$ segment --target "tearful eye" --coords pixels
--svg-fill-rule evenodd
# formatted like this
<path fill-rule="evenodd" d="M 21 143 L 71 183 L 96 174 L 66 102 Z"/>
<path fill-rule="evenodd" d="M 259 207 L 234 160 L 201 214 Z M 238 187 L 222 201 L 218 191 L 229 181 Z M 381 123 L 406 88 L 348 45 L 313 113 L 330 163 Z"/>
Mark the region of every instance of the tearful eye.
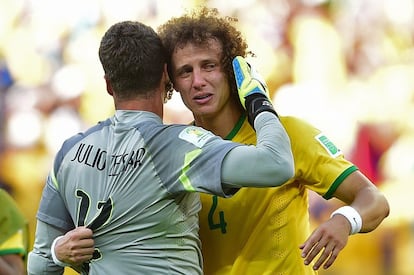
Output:
<path fill-rule="evenodd" d="M 215 63 L 208 63 L 204 65 L 204 69 L 208 71 L 211 71 L 215 69 L 216 65 Z"/>
<path fill-rule="evenodd" d="M 176 76 L 177 75 L 179 77 L 184 78 L 189 77 L 192 71 L 193 71 L 191 67 L 184 66 L 184 67 L 180 68 L 182 69 L 177 70 Z"/>

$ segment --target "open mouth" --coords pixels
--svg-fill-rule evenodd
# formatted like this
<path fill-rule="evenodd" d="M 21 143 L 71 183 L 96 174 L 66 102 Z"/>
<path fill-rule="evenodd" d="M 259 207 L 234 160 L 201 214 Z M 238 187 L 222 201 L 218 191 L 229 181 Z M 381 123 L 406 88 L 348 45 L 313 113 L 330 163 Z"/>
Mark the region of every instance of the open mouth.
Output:
<path fill-rule="evenodd" d="M 201 94 L 203 95 L 198 95 L 193 98 L 195 103 L 200 104 L 207 104 L 211 99 L 213 95 L 211 94 Z"/>
<path fill-rule="evenodd" d="M 211 97 L 211 94 L 206 94 L 204 95 L 199 95 L 194 97 L 195 100 L 201 100 Z"/>

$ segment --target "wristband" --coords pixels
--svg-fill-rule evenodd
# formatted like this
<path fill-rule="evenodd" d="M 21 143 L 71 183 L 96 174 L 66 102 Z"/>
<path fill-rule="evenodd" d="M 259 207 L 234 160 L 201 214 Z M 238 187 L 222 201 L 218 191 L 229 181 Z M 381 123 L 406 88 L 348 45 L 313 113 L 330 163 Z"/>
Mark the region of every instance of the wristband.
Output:
<path fill-rule="evenodd" d="M 349 235 L 352 235 L 357 233 L 361 231 L 362 225 L 362 219 L 360 215 L 353 207 L 349 206 L 344 206 L 339 208 L 332 213 L 330 217 L 332 218 L 334 215 L 339 214 L 344 216 L 349 222 L 351 226 L 351 231 Z"/>
<path fill-rule="evenodd" d="M 59 237 L 55 238 L 51 246 L 51 253 L 53 260 L 54 263 L 59 266 L 63 267 L 70 266 L 70 264 L 65 263 L 61 261 L 57 258 L 54 249 L 55 251 L 55 246 L 57 241 L 65 236 L 57 236 Z"/>
<path fill-rule="evenodd" d="M 266 111 L 270 112 L 274 114 L 278 117 L 277 113 L 274 109 L 272 104 L 266 95 L 257 93 L 253 93 L 255 94 L 248 95 L 245 99 L 248 121 L 253 128 L 254 128 L 254 121 L 258 114 L 262 112 Z"/>

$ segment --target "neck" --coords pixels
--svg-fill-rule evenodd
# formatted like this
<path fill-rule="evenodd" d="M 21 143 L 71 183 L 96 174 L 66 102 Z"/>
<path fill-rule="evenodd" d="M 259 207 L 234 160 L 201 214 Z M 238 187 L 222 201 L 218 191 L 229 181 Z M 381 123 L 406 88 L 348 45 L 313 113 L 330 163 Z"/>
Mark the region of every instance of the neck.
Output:
<path fill-rule="evenodd" d="M 204 128 L 225 139 L 233 129 L 240 118 L 242 114 L 242 110 L 239 108 L 228 108 L 217 114 L 207 115 L 194 115 L 194 120 L 196 125 Z"/>
<path fill-rule="evenodd" d="M 131 100 L 123 101 L 119 101 L 115 103 L 115 106 L 116 110 L 129 110 L 142 111 L 146 111 L 154 113 L 160 117 L 161 118 L 163 118 L 163 101 L 156 97 L 151 97 L 149 98 L 140 98 Z"/>

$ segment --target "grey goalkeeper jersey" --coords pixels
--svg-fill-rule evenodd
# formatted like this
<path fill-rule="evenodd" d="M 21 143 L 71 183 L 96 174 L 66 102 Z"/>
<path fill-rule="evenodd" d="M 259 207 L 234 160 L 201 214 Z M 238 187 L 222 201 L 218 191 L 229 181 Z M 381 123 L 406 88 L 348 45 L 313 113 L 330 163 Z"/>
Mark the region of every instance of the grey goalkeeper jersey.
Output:
<path fill-rule="evenodd" d="M 234 194 L 237 189 L 223 190 L 221 182 L 221 164 L 226 154 L 238 144 L 225 141 L 202 128 L 186 125 L 164 125 L 159 117 L 151 113 L 134 111 L 117 111 L 114 117 L 100 123 L 94 127 L 65 141 L 55 160 L 53 169 L 48 178 L 43 193 L 37 217 L 41 221 L 66 231 L 85 224 L 93 230 L 96 250 L 94 257 L 90 264 L 90 274 L 202 274 L 202 260 L 198 235 L 198 213 L 201 207 L 198 192 L 205 192 L 225 197 Z"/>

